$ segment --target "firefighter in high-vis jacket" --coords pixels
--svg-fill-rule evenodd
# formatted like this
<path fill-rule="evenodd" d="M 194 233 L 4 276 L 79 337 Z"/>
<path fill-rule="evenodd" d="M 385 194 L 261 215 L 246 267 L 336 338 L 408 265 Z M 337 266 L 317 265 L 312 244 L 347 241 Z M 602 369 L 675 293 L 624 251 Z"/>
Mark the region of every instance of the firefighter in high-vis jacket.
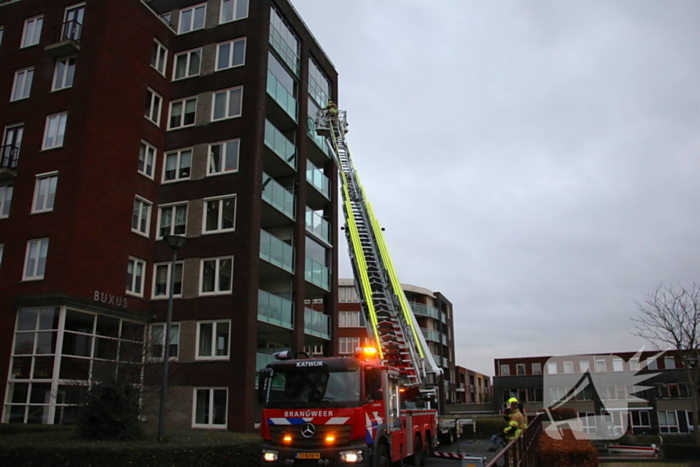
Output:
<path fill-rule="evenodd" d="M 519 408 L 519 401 L 513 397 L 508 400 L 508 405 L 510 410 L 508 424 L 504 430 L 507 440 L 511 441 L 521 435 L 527 426 L 527 421 L 524 415 Z"/>

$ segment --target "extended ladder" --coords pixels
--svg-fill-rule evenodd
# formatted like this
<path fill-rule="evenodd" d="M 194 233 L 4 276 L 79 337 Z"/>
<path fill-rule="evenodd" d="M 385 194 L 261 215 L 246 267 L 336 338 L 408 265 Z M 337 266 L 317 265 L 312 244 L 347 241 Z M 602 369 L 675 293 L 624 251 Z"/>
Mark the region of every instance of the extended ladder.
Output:
<path fill-rule="evenodd" d="M 361 296 L 369 333 L 373 336 L 378 345 L 379 356 L 387 365 L 398 368 L 406 385 L 425 383 L 426 373 L 440 374 L 441 370 L 436 364 L 406 298 L 390 259 L 379 224 L 373 214 L 353 165 L 345 137 L 347 130 L 346 112 L 342 111 L 331 118 L 322 110 L 317 117 L 317 133 L 328 138 L 337 157 L 342 186 L 343 208 L 346 222 L 345 231 L 350 249 L 350 255 L 357 288 Z"/>

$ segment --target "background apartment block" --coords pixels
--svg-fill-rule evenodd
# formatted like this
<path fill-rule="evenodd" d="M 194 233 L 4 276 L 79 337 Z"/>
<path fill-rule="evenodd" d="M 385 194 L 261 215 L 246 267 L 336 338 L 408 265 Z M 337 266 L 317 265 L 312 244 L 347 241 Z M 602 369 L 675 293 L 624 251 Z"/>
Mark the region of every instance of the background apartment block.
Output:
<path fill-rule="evenodd" d="M 491 401 L 491 390 L 490 377 L 466 368 L 456 365 L 455 369 L 457 376 L 457 380 L 455 394 L 454 404 L 484 404 Z"/>
<path fill-rule="evenodd" d="M 314 115 L 331 99 L 337 101 L 337 72 L 287 0 L 85 0 L 17 0 L 0 2 L 0 123 L 3 133 L 0 167 L 0 365 L 3 422 L 69 423 L 75 420 L 76 392 L 88 382 L 108 378 L 128 362 L 139 362 L 145 342 L 146 359 L 162 360 L 169 278 L 176 278 L 171 349 L 173 381 L 170 395 L 169 428 L 254 429 L 256 370 L 266 364 L 273 351 L 317 346 L 334 355 L 337 253 L 337 172 L 329 147 L 314 132 Z M 168 234 L 188 237 L 172 271 L 172 251 L 162 238 Z M 323 313 L 304 306 L 305 300 L 323 301 Z"/>
<path fill-rule="evenodd" d="M 493 382 L 495 410 L 502 410 L 508 398 L 516 397 L 525 404 L 526 411 L 533 413 L 544 409 L 543 399 L 560 400 L 575 386 L 571 381 L 577 381 L 588 372 L 597 376 L 597 387 L 585 386 L 565 407 L 574 408 L 584 422 L 595 416 L 604 416 L 615 434 L 623 434 L 624 417 L 628 418 L 627 424 L 635 434 L 668 433 L 688 433 L 692 428 L 692 397 L 698 393 L 689 386 L 686 370 L 682 365 L 682 360 L 677 351 L 667 351 L 657 358 L 658 352 L 645 351 L 640 354 L 628 352 L 548 357 L 509 358 L 494 360 L 496 375 Z M 635 382 L 633 375 L 655 375 L 642 382 Z M 600 427 L 584 424 L 583 429 L 588 433 L 595 433 Z"/>

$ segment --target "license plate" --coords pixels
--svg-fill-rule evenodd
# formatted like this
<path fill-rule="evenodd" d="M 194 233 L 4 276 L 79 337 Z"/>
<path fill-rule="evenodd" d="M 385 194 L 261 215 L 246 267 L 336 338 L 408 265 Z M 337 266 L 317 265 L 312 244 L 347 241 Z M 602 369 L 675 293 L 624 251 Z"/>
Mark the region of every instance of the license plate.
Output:
<path fill-rule="evenodd" d="M 320 453 L 316 453 L 312 452 L 310 453 L 297 453 L 295 457 L 298 459 L 320 459 Z"/>

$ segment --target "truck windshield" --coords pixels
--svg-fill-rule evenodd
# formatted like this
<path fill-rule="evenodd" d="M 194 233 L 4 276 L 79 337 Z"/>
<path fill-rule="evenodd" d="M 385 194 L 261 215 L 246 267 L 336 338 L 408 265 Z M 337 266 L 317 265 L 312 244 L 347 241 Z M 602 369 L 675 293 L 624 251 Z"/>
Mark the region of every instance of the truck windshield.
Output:
<path fill-rule="evenodd" d="M 272 378 L 269 398 L 267 406 L 271 408 L 304 407 L 356 407 L 360 405 L 360 373 L 358 368 L 345 370 L 331 371 L 320 369 L 290 370 L 290 371 L 275 372 Z"/>

